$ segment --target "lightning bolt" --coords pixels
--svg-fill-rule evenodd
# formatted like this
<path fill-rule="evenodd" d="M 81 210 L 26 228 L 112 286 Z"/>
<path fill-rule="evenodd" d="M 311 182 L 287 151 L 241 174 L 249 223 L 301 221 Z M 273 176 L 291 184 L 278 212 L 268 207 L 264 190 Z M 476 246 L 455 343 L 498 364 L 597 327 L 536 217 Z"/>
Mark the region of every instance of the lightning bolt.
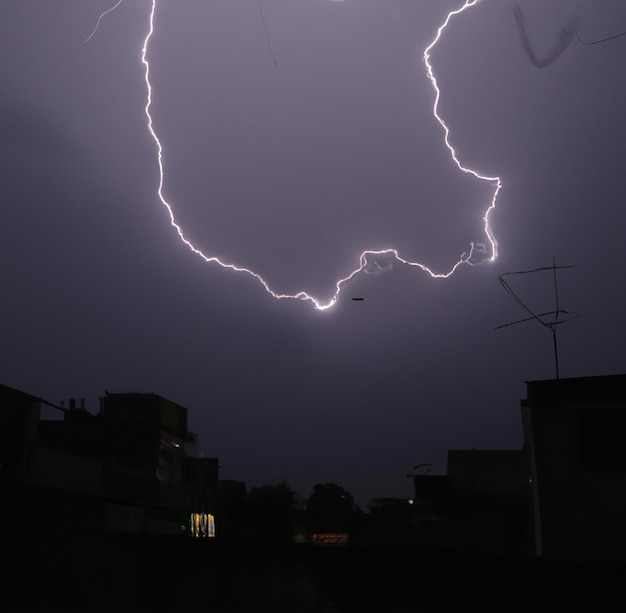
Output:
<path fill-rule="evenodd" d="M 118 0 L 115 5 L 100 14 L 92 31 L 89 35 L 83 42 L 86 43 L 95 35 L 99 27 L 101 21 L 107 14 L 112 12 L 118 7 L 122 4 L 123 0 Z"/>
<path fill-rule="evenodd" d="M 438 29 L 435 39 L 424 49 L 423 60 L 427 70 L 427 76 L 435 92 L 435 99 L 433 105 L 433 115 L 444 130 L 444 142 L 449 151 L 454 162 L 462 172 L 472 175 L 480 180 L 490 182 L 494 187 L 494 192 L 491 200 L 483 216 L 485 234 L 489 242 L 491 254 L 488 261 L 493 261 L 497 258 L 498 250 L 497 242 L 490 228 L 489 219 L 492 212 L 495 208 L 498 195 L 502 187 L 501 179 L 496 176 L 491 177 L 479 174 L 476 170 L 463 166 L 450 142 L 450 130 L 438 112 L 440 92 L 430 59 L 430 53 L 440 39 L 444 31 L 452 19 L 466 10 L 478 4 L 482 0 L 466 0 L 464 4 L 458 9 L 449 13 L 443 23 Z M 469 257 L 465 259 L 465 263 L 469 263 L 474 249 L 478 246 L 482 251 L 483 246 L 471 244 Z M 453 273 L 460 264 L 464 262 L 462 255 L 460 260 L 447 275 L 433 275 L 446 277 Z"/>
<path fill-rule="evenodd" d="M 159 200 L 168 212 L 171 225 L 177 233 L 181 241 L 194 253 L 207 263 L 216 264 L 226 269 L 245 274 L 256 279 L 273 298 L 280 300 L 300 300 L 309 302 L 318 310 L 327 310 L 336 303 L 342 290 L 347 284 L 361 273 L 373 273 L 385 270 L 376 262 L 377 258 L 393 259 L 402 264 L 417 268 L 434 278 L 449 278 L 461 265 L 476 265 L 484 260 L 493 261 L 497 258 L 497 242 L 491 230 L 489 219 L 496 206 L 496 201 L 502 185 L 499 177 L 483 175 L 461 163 L 450 141 L 450 130 L 439 113 L 440 92 L 430 59 L 432 51 L 439 41 L 451 21 L 465 11 L 478 4 L 481 0 L 466 0 L 461 7 L 450 12 L 438 30 L 434 39 L 424 50 L 423 57 L 427 77 L 431 83 L 435 96 L 432 110 L 435 118 L 444 131 L 444 141 L 455 164 L 462 172 L 473 175 L 476 179 L 491 183 L 494 188 L 493 196 L 483 216 L 485 234 L 489 247 L 479 243 L 471 243 L 469 250 L 461 255 L 456 263 L 447 272 L 435 272 L 424 264 L 403 259 L 395 248 L 362 251 L 358 267 L 345 276 L 336 281 L 333 295 L 327 302 L 321 301 L 305 291 L 300 291 L 294 294 L 282 294 L 274 291 L 261 275 L 248 268 L 224 261 L 213 255 L 207 255 L 193 244 L 185 235 L 181 226 L 177 223 L 172 206 L 163 193 L 165 173 L 163 159 L 163 146 L 155 128 L 151 112 L 153 93 L 150 77 L 150 64 L 148 58 L 148 49 L 155 30 L 154 24 L 157 0 L 151 0 L 148 31 L 141 50 L 141 61 L 145 70 L 144 75 L 147 93 L 145 111 L 148 132 L 154 141 L 156 148 L 159 178 L 156 192 Z M 98 20 L 121 4 L 121 0 L 116 5 L 101 15 Z M 97 29 L 97 25 L 90 37 Z"/>

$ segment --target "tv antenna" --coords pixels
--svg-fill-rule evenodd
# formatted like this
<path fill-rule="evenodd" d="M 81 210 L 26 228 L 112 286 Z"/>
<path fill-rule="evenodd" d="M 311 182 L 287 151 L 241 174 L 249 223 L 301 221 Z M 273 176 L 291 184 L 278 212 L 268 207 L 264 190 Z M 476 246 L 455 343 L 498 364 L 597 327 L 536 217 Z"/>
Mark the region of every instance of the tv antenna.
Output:
<path fill-rule="evenodd" d="M 557 327 L 560 325 L 580 316 L 579 313 L 565 310 L 560 308 L 557 278 L 557 270 L 574 268 L 574 265 L 564 266 L 557 266 L 554 257 L 552 266 L 538 268 L 529 270 L 505 273 L 499 276 L 499 281 L 505 290 L 529 315 L 528 317 L 498 326 L 494 329 L 498 329 L 534 320 L 550 330 L 552 334 L 555 360 L 556 379 L 559 380 L 559 368 L 557 334 Z M 542 313 L 536 313 L 525 304 L 513 290 L 504 277 L 508 276 L 529 274 L 552 270 L 553 275 L 555 299 L 555 310 Z"/>

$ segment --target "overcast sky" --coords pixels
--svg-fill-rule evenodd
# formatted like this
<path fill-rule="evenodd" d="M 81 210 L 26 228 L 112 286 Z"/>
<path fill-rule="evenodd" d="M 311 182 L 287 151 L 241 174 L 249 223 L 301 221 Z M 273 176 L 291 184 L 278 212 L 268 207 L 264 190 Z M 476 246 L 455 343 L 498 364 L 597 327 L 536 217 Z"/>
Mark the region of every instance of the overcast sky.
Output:
<path fill-rule="evenodd" d="M 336 481 L 365 502 L 370 496 L 411 495 L 411 483 L 403 476 L 414 464 L 432 462 L 443 474 L 448 448 L 520 448 L 523 442 L 519 405 L 527 380 L 553 378 L 555 371 L 551 332 L 536 321 L 496 330 L 496 326 L 527 316 L 497 282 L 500 274 L 556 264 L 576 266 L 558 274 L 560 307 L 582 315 L 558 328 L 560 372 L 563 377 L 626 373 L 625 268 L 626 37 L 584 45 L 626 31 L 626 4 L 622 1 L 519 0 L 534 53 L 548 57 L 564 28 L 570 27 L 570 45 L 546 67 L 538 69 L 519 35 L 513 0 L 484 0 L 452 19 L 430 56 L 441 91 L 439 110 L 463 165 L 503 183 L 490 223 L 499 247 L 497 260 L 461 268 L 446 281 L 388 258 L 377 263 L 385 272 L 359 275 L 344 287 L 334 308 L 319 312 L 310 301 L 275 300 L 254 277 L 206 263 L 182 243 L 157 195 L 159 176 L 155 142 L 146 128 L 146 90 L 140 51 L 149 28 L 150 0 L 127 0 L 107 15 L 86 44 L 99 16 L 115 3 L 107 0 L 4 0 L 0 5 L 0 156 L 2 309 L 1 382 L 55 402 L 84 397 L 93 413 L 106 389 L 158 393 L 188 408 L 190 429 L 200 432 L 206 456 L 219 456 L 222 476 L 260 485 L 286 478 L 305 496 L 317 481 Z M 462 0 L 180 0 L 157 2 L 148 54 L 153 97 L 151 112 L 164 152 L 164 193 L 185 236 L 205 253 L 261 274 L 275 293 L 307 292 L 324 303 L 333 297 L 336 281 L 357 268 L 362 251 L 389 248 L 438 272 L 447 272 L 473 242 L 486 242 L 483 219 L 494 185 L 458 171 L 433 113 L 434 94 L 421 57 L 449 12 L 462 7 Z M 553 278 L 549 272 L 507 279 L 522 299 L 537 313 L 555 309 Z"/>

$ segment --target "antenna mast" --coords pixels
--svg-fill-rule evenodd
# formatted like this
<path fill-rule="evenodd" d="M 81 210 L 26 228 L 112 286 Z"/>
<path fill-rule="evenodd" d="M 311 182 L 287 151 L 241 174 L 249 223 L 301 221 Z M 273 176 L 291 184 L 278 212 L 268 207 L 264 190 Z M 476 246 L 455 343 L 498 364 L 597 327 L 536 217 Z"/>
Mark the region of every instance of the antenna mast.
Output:
<path fill-rule="evenodd" d="M 560 378 L 559 367 L 557 332 L 557 326 L 570 320 L 580 316 L 577 312 L 572 312 L 564 310 L 560 308 L 557 278 L 557 270 L 569 268 L 573 268 L 575 266 L 557 266 L 554 257 L 552 266 L 536 268 L 536 269 L 506 273 L 499 276 L 499 281 L 505 290 L 530 316 L 523 319 L 497 326 L 495 329 L 499 329 L 517 324 L 535 320 L 545 327 L 551 330 L 554 350 L 556 380 Z M 552 269 L 554 282 L 555 302 L 555 310 L 537 314 L 530 309 L 519 297 L 505 280 L 504 277 L 509 276 L 535 273 Z"/>

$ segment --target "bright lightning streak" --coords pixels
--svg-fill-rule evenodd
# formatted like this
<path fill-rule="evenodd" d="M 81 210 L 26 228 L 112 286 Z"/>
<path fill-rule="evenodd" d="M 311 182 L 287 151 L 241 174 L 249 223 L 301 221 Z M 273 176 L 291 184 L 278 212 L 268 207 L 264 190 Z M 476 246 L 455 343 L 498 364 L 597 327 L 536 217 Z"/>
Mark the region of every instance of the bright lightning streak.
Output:
<path fill-rule="evenodd" d="M 498 195 L 503 185 L 499 177 L 484 176 L 472 169 L 463 166 L 459 160 L 455 150 L 449 141 L 450 130 L 438 112 L 440 93 L 430 60 L 430 53 L 439 40 L 452 18 L 478 3 L 482 0 L 466 0 L 464 5 L 458 9 L 450 12 L 442 25 L 438 28 L 436 37 L 424 51 L 423 60 L 427 68 L 427 75 L 435 91 L 435 100 L 433 106 L 433 114 L 444 130 L 444 140 L 453 160 L 459 169 L 465 173 L 471 174 L 481 180 L 491 182 L 495 187 L 493 197 L 483 217 L 485 234 L 489 241 L 491 248 L 491 255 L 488 261 L 494 261 L 497 257 L 497 242 L 490 228 L 489 221 L 490 214 L 495 208 Z M 462 261 L 459 261 L 449 273 L 450 275 Z M 473 244 L 470 249 L 470 257 L 474 246 Z M 469 263 L 469 258 L 465 261 Z"/>
<path fill-rule="evenodd" d="M 92 31 L 89 35 L 83 42 L 86 43 L 95 35 L 99 27 L 101 21 L 108 13 L 113 12 L 116 8 L 122 4 L 123 0 L 118 0 L 116 4 L 107 10 L 100 14 L 94 27 Z"/>
<path fill-rule="evenodd" d="M 475 265 L 471 258 L 477 253 L 484 253 L 485 249 L 483 245 L 472 243 L 468 252 L 462 254 L 457 262 L 447 272 L 436 273 L 424 264 L 407 260 L 401 257 L 396 249 L 392 248 L 374 251 L 368 250 L 362 252 L 359 259 L 359 266 L 346 276 L 336 281 L 334 294 L 330 300 L 323 302 L 304 291 L 293 294 L 282 294 L 275 292 L 264 278 L 253 270 L 220 260 L 217 256 L 208 256 L 190 242 L 176 221 L 172 207 L 163 194 L 164 180 L 163 146 L 155 130 L 150 110 L 152 105 L 153 93 L 150 77 L 150 65 L 148 59 L 148 48 L 154 32 L 154 22 L 157 0 L 152 0 L 149 18 L 149 27 L 141 52 L 141 61 L 145 69 L 145 80 L 147 91 L 147 98 L 145 109 L 148 130 L 155 143 L 159 173 L 157 193 L 159 200 L 167 210 L 171 225 L 176 231 L 181 241 L 194 253 L 208 263 L 214 263 L 224 268 L 249 275 L 257 280 L 271 296 L 277 299 L 295 299 L 311 302 L 317 310 L 327 310 L 335 304 L 344 286 L 362 272 L 371 272 L 368 268 L 368 257 L 385 256 L 406 265 L 419 268 L 434 278 L 448 278 L 463 264 Z M 471 175 L 480 180 L 492 183 L 494 187 L 494 193 L 483 217 L 485 234 L 490 244 L 489 262 L 497 258 L 497 242 L 490 228 L 489 218 L 496 205 L 497 197 L 502 186 L 500 178 L 481 175 L 476 171 L 461 164 L 453 147 L 450 143 L 450 130 L 438 112 L 440 92 L 430 61 L 430 54 L 452 19 L 466 10 L 478 4 L 481 0 L 467 0 L 460 8 L 449 13 L 443 23 L 438 29 L 434 40 L 426 47 L 423 56 L 428 78 L 435 92 L 435 100 L 433 106 L 433 115 L 444 130 L 444 141 L 454 162 L 460 170 Z M 108 12 L 120 5 L 121 0 L 113 7 Z"/>

